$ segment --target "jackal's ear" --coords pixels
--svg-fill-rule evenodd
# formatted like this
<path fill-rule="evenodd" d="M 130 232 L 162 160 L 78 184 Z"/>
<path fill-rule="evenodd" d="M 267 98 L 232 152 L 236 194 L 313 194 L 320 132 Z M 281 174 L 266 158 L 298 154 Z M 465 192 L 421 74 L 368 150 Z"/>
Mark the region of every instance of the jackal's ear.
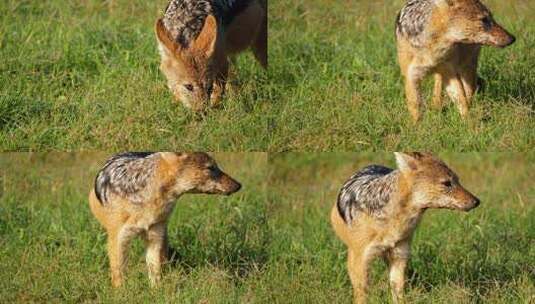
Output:
<path fill-rule="evenodd" d="M 181 161 L 187 158 L 188 154 L 187 153 L 179 152 L 160 152 L 160 154 L 163 160 L 164 160 L 168 163 L 173 164 Z"/>
<path fill-rule="evenodd" d="M 418 166 L 418 164 L 425 155 L 425 154 L 418 152 L 394 152 L 396 158 L 396 162 L 399 170 L 403 172 L 406 172 L 416 170 Z"/>
<path fill-rule="evenodd" d="M 155 27 L 155 31 L 158 42 L 160 52 L 164 55 L 171 56 L 176 55 L 181 48 L 179 44 L 173 40 L 169 32 L 165 27 L 162 19 L 161 18 L 156 21 Z"/>
<path fill-rule="evenodd" d="M 216 18 L 212 15 L 208 15 L 205 19 L 204 25 L 200 33 L 193 43 L 191 47 L 197 51 L 204 53 L 208 57 L 212 55 L 215 49 L 216 42 L 218 29 L 217 26 L 217 22 Z"/>
<path fill-rule="evenodd" d="M 436 5 L 440 7 L 441 6 L 445 6 L 443 7 L 449 6 L 453 6 L 454 4 L 454 0 L 434 0 L 435 4 Z"/>

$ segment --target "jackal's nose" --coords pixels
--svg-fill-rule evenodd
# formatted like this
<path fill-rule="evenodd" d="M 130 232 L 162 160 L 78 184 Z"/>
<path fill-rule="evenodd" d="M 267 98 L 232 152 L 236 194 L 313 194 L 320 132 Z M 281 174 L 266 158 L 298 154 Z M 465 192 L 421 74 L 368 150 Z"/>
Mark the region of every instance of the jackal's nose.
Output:
<path fill-rule="evenodd" d="M 513 44 L 516 40 L 516 37 L 512 35 L 510 35 L 509 40 L 507 44 L 504 46 L 509 46 Z"/>
<path fill-rule="evenodd" d="M 474 201 L 474 208 L 479 206 L 481 202 L 479 201 L 481 200 L 476 197 Z"/>
<path fill-rule="evenodd" d="M 240 183 L 238 182 L 234 182 L 233 185 L 232 185 L 227 193 L 227 195 L 229 195 L 239 191 L 241 188 L 242 187 Z"/>

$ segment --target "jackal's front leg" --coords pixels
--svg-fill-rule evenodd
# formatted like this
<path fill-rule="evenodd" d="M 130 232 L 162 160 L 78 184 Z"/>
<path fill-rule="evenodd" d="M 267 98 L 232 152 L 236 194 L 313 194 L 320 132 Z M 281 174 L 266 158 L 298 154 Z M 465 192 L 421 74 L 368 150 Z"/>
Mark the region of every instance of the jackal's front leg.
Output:
<path fill-rule="evenodd" d="M 362 252 L 356 252 L 353 250 L 348 250 L 348 263 L 347 265 L 350 278 L 353 288 L 353 299 L 355 304 L 365 304 L 367 300 L 368 276 L 368 262 Z"/>
<path fill-rule="evenodd" d="M 470 105 L 473 98 L 478 88 L 477 66 L 468 66 L 470 67 L 465 67 L 465 69 L 460 72 L 460 76 L 464 90 L 467 101 L 467 105 Z"/>
<path fill-rule="evenodd" d="M 165 223 L 160 223 L 150 227 L 146 234 L 146 260 L 148 271 L 149 279 L 152 286 L 158 284 L 161 279 L 161 265 L 167 261 L 167 229 Z"/>
<path fill-rule="evenodd" d="M 211 107 L 218 107 L 220 104 L 223 97 L 225 93 L 226 88 L 226 84 L 228 76 L 229 65 L 228 58 L 221 61 L 218 67 L 217 76 L 213 86 L 213 90 L 211 96 Z"/>
<path fill-rule="evenodd" d="M 404 293 L 405 277 L 405 273 L 408 262 L 410 255 L 410 250 L 408 242 L 403 242 L 393 249 L 386 253 L 386 258 L 389 268 L 389 278 L 391 290 L 393 300 L 394 304 L 403 303 Z"/>
<path fill-rule="evenodd" d="M 449 82 L 447 87 L 447 91 L 449 92 L 450 97 L 455 101 L 461 116 L 464 118 L 468 115 L 468 101 L 462 80 L 458 74 L 451 74 L 449 78 Z"/>
<path fill-rule="evenodd" d="M 268 40 L 267 16 L 265 16 L 260 26 L 260 29 L 254 42 L 253 43 L 252 48 L 254 55 L 257 60 L 262 66 L 263 68 L 267 69 L 268 65 L 267 44 L 268 44 L 267 40 Z"/>
<path fill-rule="evenodd" d="M 470 105 L 473 97 L 478 89 L 480 79 L 477 74 L 477 69 L 480 50 L 481 49 L 479 45 L 458 45 L 461 49 L 463 55 L 459 66 L 457 69 L 463 84 L 464 89 L 467 100 L 468 105 Z"/>
<path fill-rule="evenodd" d="M 409 68 L 405 78 L 405 90 L 408 109 L 411 115 L 414 122 L 418 122 L 421 117 L 421 109 L 423 104 L 420 87 L 423 76 L 422 72 L 416 70 L 412 68 Z"/>
<path fill-rule="evenodd" d="M 434 85 L 433 96 L 433 107 L 436 109 L 441 110 L 443 106 L 442 92 L 443 86 L 443 78 L 441 74 L 437 72 L 434 76 L 435 81 Z"/>

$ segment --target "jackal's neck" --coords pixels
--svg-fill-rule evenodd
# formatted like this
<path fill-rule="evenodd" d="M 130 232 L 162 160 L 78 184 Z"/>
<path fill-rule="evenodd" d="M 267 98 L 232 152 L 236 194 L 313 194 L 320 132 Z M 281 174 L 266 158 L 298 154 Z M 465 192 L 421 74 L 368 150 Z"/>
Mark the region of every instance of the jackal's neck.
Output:
<path fill-rule="evenodd" d="M 396 177 L 397 193 L 397 197 L 393 198 L 396 202 L 395 206 L 398 206 L 396 212 L 409 216 L 413 216 L 421 214 L 426 210 L 416 204 L 417 196 L 417 192 L 416 194 L 413 187 L 414 181 L 414 177 L 410 175 L 404 174 L 396 170 L 398 173 Z"/>
<path fill-rule="evenodd" d="M 405 176 L 402 172 L 396 170 L 390 173 L 392 180 L 394 190 L 392 194 L 390 203 L 384 214 L 382 227 L 384 227 L 387 238 L 396 242 L 403 239 L 409 238 L 420 221 L 423 211 L 422 209 L 416 208 L 412 202 L 412 190 L 410 177 Z"/>

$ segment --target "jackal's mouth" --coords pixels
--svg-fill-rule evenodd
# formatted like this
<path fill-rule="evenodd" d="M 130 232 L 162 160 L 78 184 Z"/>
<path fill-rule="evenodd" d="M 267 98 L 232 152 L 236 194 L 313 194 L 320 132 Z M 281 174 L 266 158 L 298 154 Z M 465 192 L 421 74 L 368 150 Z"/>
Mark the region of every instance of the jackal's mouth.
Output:
<path fill-rule="evenodd" d="M 219 188 L 211 190 L 203 193 L 207 194 L 222 195 L 229 196 L 237 192 L 241 189 L 241 184 L 237 183 L 228 188 L 222 189 Z"/>
<path fill-rule="evenodd" d="M 517 39 L 513 36 L 510 36 L 508 40 L 509 41 L 504 42 L 506 43 L 499 46 L 499 47 L 504 48 L 509 46 L 513 44 L 516 40 Z"/>
<path fill-rule="evenodd" d="M 488 43 L 489 45 L 494 46 L 500 48 L 504 48 L 509 46 L 515 43 L 516 39 L 517 38 L 512 35 L 508 34 L 503 37 L 501 37 L 497 39 L 492 39 L 492 41 Z"/>
<path fill-rule="evenodd" d="M 470 203 L 459 206 L 456 207 L 458 208 L 454 208 L 465 212 L 468 212 L 472 210 L 473 209 L 477 208 L 480 204 L 480 200 L 476 198 L 471 202 Z"/>

